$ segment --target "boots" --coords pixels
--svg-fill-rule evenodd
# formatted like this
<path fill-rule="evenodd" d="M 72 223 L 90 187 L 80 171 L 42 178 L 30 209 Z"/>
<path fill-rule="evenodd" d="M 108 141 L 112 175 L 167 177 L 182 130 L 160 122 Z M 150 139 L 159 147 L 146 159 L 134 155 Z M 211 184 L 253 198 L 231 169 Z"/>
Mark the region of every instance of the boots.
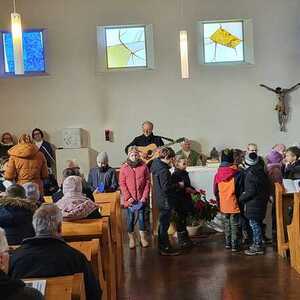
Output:
<path fill-rule="evenodd" d="M 140 235 L 140 238 L 141 244 L 143 248 L 149 247 L 149 243 L 147 239 L 147 232 L 145 231 L 139 231 Z"/>
<path fill-rule="evenodd" d="M 128 233 L 129 241 L 129 247 L 130 249 L 134 249 L 135 247 L 135 239 L 133 231 L 132 233 Z"/>
<path fill-rule="evenodd" d="M 189 238 L 188 233 L 185 231 L 181 232 L 177 232 L 178 242 L 178 246 L 179 244 L 180 249 L 186 249 L 192 247 L 193 243 L 192 242 Z"/>

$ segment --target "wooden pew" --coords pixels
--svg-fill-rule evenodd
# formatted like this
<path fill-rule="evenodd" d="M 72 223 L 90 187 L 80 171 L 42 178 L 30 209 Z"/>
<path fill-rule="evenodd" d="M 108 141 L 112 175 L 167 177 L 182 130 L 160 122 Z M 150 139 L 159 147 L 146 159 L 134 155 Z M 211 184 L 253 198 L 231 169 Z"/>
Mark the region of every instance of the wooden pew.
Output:
<path fill-rule="evenodd" d="M 94 240 L 87 241 L 69 242 L 68 244 L 72 247 L 81 252 L 85 255 L 87 259 L 91 264 L 94 273 L 99 282 L 102 292 L 102 300 L 108 300 L 107 289 L 107 283 L 104 277 L 104 272 L 103 265 L 101 257 L 101 251 L 99 241 L 98 239 L 92 239 Z"/>
<path fill-rule="evenodd" d="M 294 194 L 293 215 L 292 222 L 291 224 L 287 226 L 289 245 L 291 266 L 299 273 L 300 273 L 300 193 L 296 193 Z"/>
<path fill-rule="evenodd" d="M 121 285 L 123 270 L 123 230 L 122 213 L 120 201 L 120 192 L 118 191 L 114 193 L 94 193 L 95 202 L 101 209 L 101 215 L 109 217 L 112 231 L 112 236 L 113 246 L 115 250 L 116 256 L 116 268 L 118 287 L 122 286 Z"/>
<path fill-rule="evenodd" d="M 77 274 L 66 276 L 56 277 L 42 278 L 38 278 L 24 279 L 24 281 L 29 280 L 42 279 L 46 279 L 46 287 L 44 300 L 86 300 L 84 280 L 84 277 L 82 273 Z"/>
<path fill-rule="evenodd" d="M 92 219 L 80 220 L 69 222 L 62 222 L 62 235 L 65 240 L 70 242 L 77 241 L 86 241 L 92 239 L 99 239 L 101 251 L 101 260 L 103 263 L 104 274 L 104 278 L 107 283 L 107 289 L 108 299 L 112 300 L 116 300 L 116 284 L 117 282 L 115 269 L 116 271 L 115 253 L 112 245 L 110 224 L 109 222 L 109 218 L 105 217 L 99 219 Z"/>
<path fill-rule="evenodd" d="M 287 205 L 291 202 L 293 198 L 293 194 L 286 194 L 284 188 L 281 184 L 277 183 L 275 183 L 275 195 L 276 217 L 276 222 L 277 238 L 277 242 L 278 254 L 284 258 L 287 258 L 287 251 L 289 248 L 288 238 L 287 234 L 285 218 Z"/>

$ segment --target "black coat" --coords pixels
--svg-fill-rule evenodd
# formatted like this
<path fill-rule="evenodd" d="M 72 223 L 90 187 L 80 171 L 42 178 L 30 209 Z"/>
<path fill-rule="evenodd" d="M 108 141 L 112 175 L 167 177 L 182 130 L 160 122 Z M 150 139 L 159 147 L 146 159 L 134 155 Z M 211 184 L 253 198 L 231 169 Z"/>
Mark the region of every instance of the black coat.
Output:
<path fill-rule="evenodd" d="M 54 163 L 55 165 L 55 157 L 54 152 L 50 143 L 46 141 L 43 141 L 40 148 L 39 148 L 42 153 L 43 153 L 45 157 L 47 162 L 47 166 L 50 168 Z"/>
<path fill-rule="evenodd" d="M 43 238 L 36 237 L 24 240 L 20 247 L 13 252 L 11 256 L 10 267 L 10 273 L 13 278 L 17 278 L 50 277 L 71 275 L 77 273 L 83 273 L 84 275 L 85 285 L 87 300 L 99 300 L 101 293 L 98 280 L 97 281 L 92 271 L 91 266 L 84 255 L 84 254 L 73 248 L 60 239 L 51 237 L 45 237 Z"/>
<path fill-rule="evenodd" d="M 0 159 L 5 159 L 9 157 L 8 152 L 8 150 L 14 146 L 15 145 L 7 145 L 0 143 Z"/>
<path fill-rule="evenodd" d="M 252 166 L 245 170 L 244 177 L 245 175 L 244 190 L 239 200 L 243 206 L 244 204 L 245 210 L 245 215 L 247 219 L 253 219 L 258 221 L 262 221 L 265 218 L 268 199 L 269 199 L 269 195 L 270 185 L 268 177 L 263 168 L 261 164 L 257 164 Z"/>
<path fill-rule="evenodd" d="M 17 198 L 4 197 L 0 199 L 0 226 L 5 230 L 7 239 L 9 245 L 19 245 L 23 239 L 34 236 L 34 230 L 32 226 L 32 220 L 33 214 L 36 208 L 35 203 L 29 200 Z"/>
<path fill-rule="evenodd" d="M 184 182 L 184 186 L 185 188 L 179 189 L 178 190 L 175 194 L 174 196 L 176 200 L 175 205 L 175 209 L 178 210 L 182 211 L 184 213 L 188 213 L 193 211 L 193 203 L 192 199 L 191 194 L 184 192 L 187 187 L 194 189 L 191 185 L 191 184 L 188 172 L 184 170 L 175 169 L 175 170 L 171 176 L 172 176 L 172 182 L 178 185 L 179 182 Z"/>
<path fill-rule="evenodd" d="M 177 193 L 179 189 L 178 184 L 173 182 L 172 179 L 169 165 L 163 162 L 159 159 L 154 159 L 151 168 L 151 172 L 153 176 L 153 184 L 155 199 L 157 203 L 159 209 L 170 209 L 174 208 L 176 200 L 175 198 Z"/>
<path fill-rule="evenodd" d="M 283 178 L 286 179 L 291 179 L 293 180 L 300 179 L 300 160 L 297 160 L 294 164 L 285 166 L 283 168 Z"/>
<path fill-rule="evenodd" d="M 11 278 L 1 270 L 0 271 L 0 299 L 7 300 L 42 300 L 43 298 L 42 294 L 38 291 L 32 288 L 26 287 L 23 281 L 17 279 L 13 279 Z"/>
<path fill-rule="evenodd" d="M 164 145 L 164 143 L 161 138 L 161 137 L 153 135 L 154 134 L 149 135 L 148 137 L 143 134 L 139 136 L 134 138 L 134 139 L 130 144 L 126 146 L 125 150 L 126 154 L 128 153 L 128 149 L 132 146 L 138 146 L 142 147 L 147 146 L 151 144 L 155 144 L 158 148 L 159 147 Z"/>

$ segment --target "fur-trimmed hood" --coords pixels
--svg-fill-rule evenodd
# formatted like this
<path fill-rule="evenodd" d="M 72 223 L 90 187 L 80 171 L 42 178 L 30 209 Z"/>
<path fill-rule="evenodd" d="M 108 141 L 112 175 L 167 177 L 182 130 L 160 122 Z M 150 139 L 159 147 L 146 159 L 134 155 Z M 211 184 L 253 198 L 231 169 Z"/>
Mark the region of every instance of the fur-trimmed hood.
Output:
<path fill-rule="evenodd" d="M 37 203 L 36 205 L 35 201 L 29 200 L 28 199 L 16 198 L 6 196 L 1 198 L 0 199 L 0 208 L 3 207 L 12 207 L 21 208 L 29 210 L 33 212 L 37 209 Z"/>

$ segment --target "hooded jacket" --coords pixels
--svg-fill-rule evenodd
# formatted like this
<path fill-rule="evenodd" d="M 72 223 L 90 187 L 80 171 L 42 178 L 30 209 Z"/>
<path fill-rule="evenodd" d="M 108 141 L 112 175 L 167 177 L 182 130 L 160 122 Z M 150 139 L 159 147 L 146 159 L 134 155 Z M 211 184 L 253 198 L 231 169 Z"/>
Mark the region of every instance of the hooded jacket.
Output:
<path fill-rule="evenodd" d="M 41 194 L 43 191 L 43 183 L 42 179 L 46 179 L 48 176 L 47 162 L 42 152 L 39 151 L 38 147 L 33 144 L 25 143 L 19 143 L 10 149 L 8 152 L 10 156 L 4 176 L 6 180 L 15 181 L 19 184 L 23 184 L 28 182 L 32 182 L 38 184 Z"/>
<path fill-rule="evenodd" d="M 129 163 L 124 163 L 120 169 L 119 180 L 121 191 L 124 198 L 124 206 L 128 208 L 128 200 L 131 198 L 135 200 L 139 201 L 143 200 L 144 202 L 149 199 L 150 187 L 150 173 L 147 165 L 142 162 L 135 167 L 129 165 Z"/>
<path fill-rule="evenodd" d="M 258 162 L 256 165 L 250 167 L 245 170 L 245 176 L 244 191 L 240 197 L 240 202 L 245 205 L 245 214 L 246 218 L 261 221 L 265 218 L 266 211 L 268 199 L 269 199 L 269 195 L 270 185 L 268 177 L 263 168 Z"/>
<path fill-rule="evenodd" d="M 242 173 L 238 170 L 236 166 L 231 165 L 227 164 L 222 164 L 219 168 L 215 176 L 214 181 L 214 193 L 217 200 L 219 202 L 220 212 L 224 213 L 233 214 L 240 213 L 240 210 L 238 200 L 239 197 L 242 192 L 243 187 L 242 182 Z"/>
<path fill-rule="evenodd" d="M 171 176 L 170 170 L 170 166 L 162 161 L 158 158 L 153 160 L 151 167 L 151 172 L 153 176 L 153 185 L 155 198 L 159 209 L 170 209 L 174 208 L 175 203 L 176 199 L 176 192 L 179 191 L 178 184 L 173 182 Z"/>
<path fill-rule="evenodd" d="M 98 208 L 96 204 L 90 199 L 85 197 L 82 193 L 82 181 L 81 177 L 77 176 L 69 176 L 64 180 L 63 187 L 63 192 L 64 196 L 55 204 L 61 209 L 64 220 L 75 220 L 87 218 L 94 212 L 98 213 Z M 100 213 L 94 216 L 96 217 L 100 217 Z"/>
<path fill-rule="evenodd" d="M 32 226 L 32 220 L 33 214 L 37 207 L 33 201 L 25 199 L 8 197 L 0 198 L 0 226 L 5 230 L 7 239 L 9 245 L 17 245 L 21 243 L 23 239 L 34 236 L 34 230 Z"/>

